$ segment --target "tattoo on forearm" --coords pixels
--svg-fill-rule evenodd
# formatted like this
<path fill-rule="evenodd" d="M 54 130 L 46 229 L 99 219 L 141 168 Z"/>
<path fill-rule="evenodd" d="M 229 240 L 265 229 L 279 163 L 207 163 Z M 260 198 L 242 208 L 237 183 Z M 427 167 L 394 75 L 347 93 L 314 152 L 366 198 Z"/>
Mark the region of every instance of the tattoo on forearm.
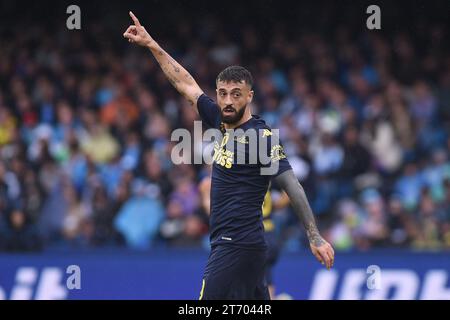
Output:
<path fill-rule="evenodd" d="M 187 71 L 183 70 L 175 60 L 166 52 L 162 49 L 157 50 L 157 56 L 155 56 L 163 71 L 166 76 L 172 85 L 178 90 L 181 89 L 179 85 L 182 81 L 186 81 L 180 76 L 184 76 L 184 79 L 191 81 L 195 81 L 194 80 Z"/>
<path fill-rule="evenodd" d="M 297 181 L 297 184 L 300 190 L 300 196 L 295 197 L 299 200 L 293 202 L 299 202 L 295 209 L 300 218 L 300 219 L 304 226 L 310 243 L 315 246 L 321 246 L 324 242 L 323 238 L 320 235 L 315 222 L 314 216 L 308 202 L 307 198 L 301 185 Z"/>
<path fill-rule="evenodd" d="M 172 78 L 168 77 L 169 82 L 171 83 L 174 88 L 178 90 L 178 85 L 177 87 L 176 80 L 175 82 Z"/>
<path fill-rule="evenodd" d="M 319 232 L 316 226 L 315 222 L 310 222 L 308 226 L 307 224 L 306 230 L 308 238 L 311 244 L 312 244 L 317 247 L 322 246 L 320 245 L 324 244 L 324 241 Z"/>
<path fill-rule="evenodd" d="M 277 180 L 286 192 L 290 198 L 291 204 L 294 210 L 298 216 L 306 230 L 307 236 L 311 244 L 315 246 L 320 246 L 325 243 L 319 232 L 315 221 L 314 216 L 310 207 L 304 190 L 291 170 L 278 176 Z"/>
<path fill-rule="evenodd" d="M 162 70 L 169 81 L 174 88 L 186 98 L 191 106 L 194 106 L 196 102 L 201 94 L 198 94 L 194 97 L 187 92 L 186 88 L 192 88 L 193 85 L 198 86 L 192 76 L 175 60 L 165 51 L 160 47 L 152 52 Z M 197 89 L 200 91 L 200 88 Z"/>
<path fill-rule="evenodd" d="M 180 71 L 180 68 L 175 65 L 170 61 L 169 62 L 172 66 L 174 71 L 177 73 L 181 72 Z"/>

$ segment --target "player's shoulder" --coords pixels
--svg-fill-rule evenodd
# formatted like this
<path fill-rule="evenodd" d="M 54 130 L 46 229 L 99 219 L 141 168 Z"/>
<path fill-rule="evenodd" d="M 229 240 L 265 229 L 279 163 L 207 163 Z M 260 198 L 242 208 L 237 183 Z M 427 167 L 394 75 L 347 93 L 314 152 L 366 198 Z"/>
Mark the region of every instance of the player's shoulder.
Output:
<path fill-rule="evenodd" d="M 266 123 L 264 120 L 264 119 L 257 115 L 252 115 L 252 122 L 251 127 L 255 129 L 264 130 L 264 129 L 271 130 L 271 129 Z"/>
<path fill-rule="evenodd" d="M 205 93 L 204 92 L 198 97 L 197 102 L 197 104 L 212 104 L 216 106 L 217 106 L 217 103 L 209 96 Z"/>
<path fill-rule="evenodd" d="M 272 128 L 268 125 L 267 124 L 262 118 L 257 115 L 253 115 L 253 120 L 252 127 L 258 131 L 258 136 L 262 138 L 264 138 L 272 136 L 274 132 L 273 132 Z"/>

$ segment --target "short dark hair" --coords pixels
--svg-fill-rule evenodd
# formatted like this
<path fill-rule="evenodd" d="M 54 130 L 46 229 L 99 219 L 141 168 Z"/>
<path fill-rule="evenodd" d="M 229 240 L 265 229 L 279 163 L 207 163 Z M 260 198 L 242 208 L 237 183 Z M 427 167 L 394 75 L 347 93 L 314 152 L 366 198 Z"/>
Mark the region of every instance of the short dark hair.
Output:
<path fill-rule="evenodd" d="M 216 79 L 216 85 L 219 81 L 226 82 L 239 82 L 243 81 L 247 84 L 252 88 L 253 84 L 253 78 L 251 74 L 248 70 L 243 67 L 239 66 L 230 66 L 220 72 Z"/>

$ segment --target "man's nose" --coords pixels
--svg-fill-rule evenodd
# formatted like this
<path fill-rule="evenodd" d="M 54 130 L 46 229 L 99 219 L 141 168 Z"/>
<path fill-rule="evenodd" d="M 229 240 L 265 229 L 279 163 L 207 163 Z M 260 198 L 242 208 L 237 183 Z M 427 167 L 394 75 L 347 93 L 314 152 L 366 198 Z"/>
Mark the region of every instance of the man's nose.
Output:
<path fill-rule="evenodd" d="M 227 106 L 232 105 L 232 101 L 230 95 L 228 95 L 225 97 L 225 101 L 224 101 L 226 105 Z"/>

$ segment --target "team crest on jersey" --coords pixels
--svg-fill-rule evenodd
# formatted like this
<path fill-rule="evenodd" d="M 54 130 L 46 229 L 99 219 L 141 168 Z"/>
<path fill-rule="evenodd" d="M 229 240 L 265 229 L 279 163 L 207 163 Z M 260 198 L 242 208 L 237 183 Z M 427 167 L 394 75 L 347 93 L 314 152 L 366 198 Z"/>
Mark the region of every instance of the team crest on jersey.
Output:
<path fill-rule="evenodd" d="M 286 158 L 286 155 L 282 146 L 280 145 L 276 145 L 271 148 L 270 157 L 272 162 L 275 162 L 280 160 Z"/>
<path fill-rule="evenodd" d="M 214 144 L 214 152 L 213 159 L 217 164 L 222 166 L 228 169 L 231 168 L 233 161 L 234 152 L 227 150 L 225 147 L 229 139 L 229 134 L 225 133 L 220 144 L 220 146 L 216 141 Z"/>

